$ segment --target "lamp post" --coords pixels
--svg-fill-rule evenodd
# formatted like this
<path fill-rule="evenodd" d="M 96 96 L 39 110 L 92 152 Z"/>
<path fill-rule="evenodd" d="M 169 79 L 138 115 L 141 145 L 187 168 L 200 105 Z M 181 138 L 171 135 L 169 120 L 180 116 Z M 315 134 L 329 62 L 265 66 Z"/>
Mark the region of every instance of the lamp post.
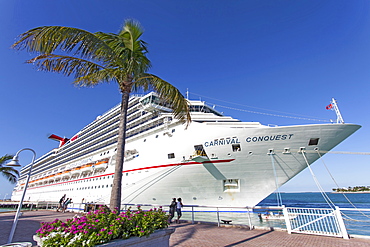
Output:
<path fill-rule="evenodd" d="M 36 152 L 32 149 L 28 148 L 24 148 L 24 149 L 19 150 L 13 158 L 7 165 L 8 166 L 20 167 L 21 166 L 18 161 L 19 161 L 18 158 L 19 153 L 25 150 L 28 150 L 33 152 L 33 156 L 26 182 L 24 187 L 21 199 L 19 203 L 17 211 L 15 215 L 11 231 L 9 235 L 8 242 L 8 244 L 12 242 L 12 241 L 17 224 L 19 216 L 28 185 L 31 175 L 32 167 L 34 163 L 36 155 Z"/>
<path fill-rule="evenodd" d="M 4 202 L 5 200 L 5 199 L 8 194 L 6 193 L 3 199 Z"/>

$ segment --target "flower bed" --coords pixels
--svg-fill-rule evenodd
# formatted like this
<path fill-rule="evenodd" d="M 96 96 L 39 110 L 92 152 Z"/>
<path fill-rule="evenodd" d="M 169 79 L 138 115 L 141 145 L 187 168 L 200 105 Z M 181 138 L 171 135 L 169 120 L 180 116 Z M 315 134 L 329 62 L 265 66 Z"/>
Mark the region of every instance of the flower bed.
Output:
<path fill-rule="evenodd" d="M 36 232 L 37 236 L 41 238 L 42 246 L 93 246 L 108 242 L 114 239 L 126 239 L 135 236 L 139 237 L 148 236 L 156 230 L 168 227 L 168 218 L 161 208 L 157 209 L 155 208 L 148 211 L 143 211 L 139 206 L 137 210 L 128 209 L 126 212 L 118 213 L 114 211 L 111 212 L 107 207 L 100 207 L 99 209 L 84 216 L 79 217 L 75 217 L 64 222 L 58 219 L 48 223 L 43 222 L 40 229 Z"/>

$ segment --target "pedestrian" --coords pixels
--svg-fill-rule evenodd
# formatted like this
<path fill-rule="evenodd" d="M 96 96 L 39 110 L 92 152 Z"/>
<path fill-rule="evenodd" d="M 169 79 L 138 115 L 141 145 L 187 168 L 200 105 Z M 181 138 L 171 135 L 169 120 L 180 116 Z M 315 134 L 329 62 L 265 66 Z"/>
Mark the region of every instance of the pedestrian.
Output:
<path fill-rule="evenodd" d="M 58 211 L 63 209 L 63 205 L 66 197 L 66 194 L 63 194 L 65 195 L 61 197 L 59 201 L 59 205 L 57 209 L 57 212 L 60 212 Z"/>
<path fill-rule="evenodd" d="M 63 211 L 61 212 L 65 213 L 66 208 L 67 210 L 68 204 L 72 203 L 72 198 L 67 198 L 63 205 Z"/>
<path fill-rule="evenodd" d="M 181 208 L 183 207 L 182 200 L 183 199 L 179 198 L 178 197 L 176 207 L 177 217 L 178 215 L 177 219 L 177 223 L 180 223 L 180 219 L 182 215 Z"/>
<path fill-rule="evenodd" d="M 172 223 L 172 220 L 175 214 L 176 209 L 177 205 L 176 198 L 173 198 L 173 199 L 169 207 L 169 223 Z"/>

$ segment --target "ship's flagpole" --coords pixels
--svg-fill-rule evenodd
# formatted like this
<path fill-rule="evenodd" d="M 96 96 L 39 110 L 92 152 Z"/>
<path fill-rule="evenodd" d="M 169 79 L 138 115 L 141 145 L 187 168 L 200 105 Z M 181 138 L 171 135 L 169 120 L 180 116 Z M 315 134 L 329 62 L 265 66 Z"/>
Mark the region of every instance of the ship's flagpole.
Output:
<path fill-rule="evenodd" d="M 337 104 L 337 102 L 333 97 L 331 103 L 331 104 L 337 116 L 337 123 L 339 123 L 343 124 L 344 122 L 344 121 L 340 112 L 339 108 Z"/>

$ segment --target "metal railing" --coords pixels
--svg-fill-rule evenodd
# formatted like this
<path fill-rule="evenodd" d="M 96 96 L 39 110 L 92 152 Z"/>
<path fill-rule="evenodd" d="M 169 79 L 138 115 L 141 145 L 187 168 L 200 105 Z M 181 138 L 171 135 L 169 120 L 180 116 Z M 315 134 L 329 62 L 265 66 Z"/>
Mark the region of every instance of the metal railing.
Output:
<path fill-rule="evenodd" d="M 309 229 L 310 226 L 312 235 L 315 231 L 322 235 L 322 229 L 323 225 L 328 225 L 329 229 L 329 235 L 336 235 L 332 233 L 336 231 L 337 223 L 331 219 L 333 214 L 341 217 L 348 234 L 344 233 L 343 236 L 354 235 L 361 235 L 370 236 L 370 209 L 354 208 L 337 208 L 337 212 L 325 212 L 322 210 L 328 210 L 323 208 L 317 209 L 307 209 L 299 208 L 295 211 L 285 212 L 289 208 L 274 206 L 238 207 L 221 207 L 194 205 L 184 205 L 181 220 L 185 220 L 193 223 L 202 222 L 207 222 L 217 224 L 218 226 L 225 225 L 225 221 L 230 221 L 230 224 L 237 225 L 251 229 L 259 228 L 264 229 L 286 229 L 289 233 L 289 229 L 295 229 L 299 232 L 304 232 L 299 229 Z M 68 207 L 67 211 L 79 213 L 94 211 L 101 205 L 106 205 L 101 203 L 71 203 Z M 35 210 L 42 209 L 57 210 L 59 203 L 55 202 L 25 202 L 24 210 Z M 162 207 L 164 211 L 169 211 L 169 205 L 149 204 L 121 204 L 121 211 L 126 211 L 129 207 L 134 208 L 139 206 L 144 210 L 148 210 L 154 207 L 158 208 Z M 5 208 L 13 208 L 16 210 L 17 202 L 2 202 L 0 207 Z M 319 225 L 314 228 L 315 223 Z M 307 223 L 314 221 L 314 223 L 310 224 Z M 287 217 L 290 221 L 285 221 Z M 311 210 L 317 210 L 316 212 Z"/>
<path fill-rule="evenodd" d="M 288 207 L 283 209 L 283 211 L 287 227 L 287 230 L 289 234 L 293 232 L 300 233 L 329 236 L 340 237 L 348 239 L 348 234 L 341 215 L 339 208 L 337 207 L 334 209 L 330 208 L 326 209 L 322 208 L 294 208 Z"/>

